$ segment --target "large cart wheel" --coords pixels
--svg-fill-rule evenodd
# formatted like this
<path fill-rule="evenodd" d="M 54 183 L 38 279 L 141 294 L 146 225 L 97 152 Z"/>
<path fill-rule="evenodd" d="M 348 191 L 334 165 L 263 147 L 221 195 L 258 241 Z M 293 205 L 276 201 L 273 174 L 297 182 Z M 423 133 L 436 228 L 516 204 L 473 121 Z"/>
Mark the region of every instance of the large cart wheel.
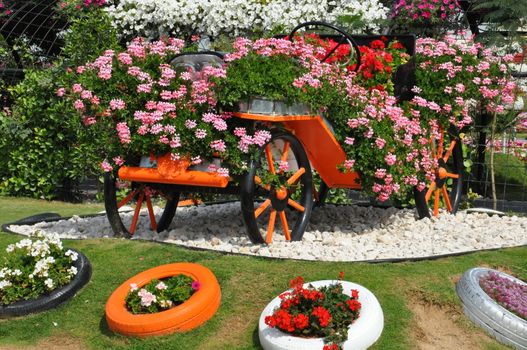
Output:
<path fill-rule="evenodd" d="M 260 149 L 255 159 L 250 162 L 249 169 L 241 184 L 241 206 L 243 219 L 250 239 L 254 244 L 272 242 L 277 216 L 281 223 L 281 228 L 286 240 L 301 240 L 310 218 L 313 203 L 312 186 L 312 175 L 309 161 L 306 152 L 298 139 L 290 133 L 284 132 L 273 133 L 271 140 Z M 284 185 L 279 188 L 262 183 L 262 178 L 268 174 L 278 175 Z M 280 162 L 287 162 L 289 168 L 280 170 Z"/>
<path fill-rule="evenodd" d="M 349 54 L 349 58 L 345 65 L 351 65 L 354 61 L 356 64 L 354 71 L 358 70 L 361 63 L 361 58 L 360 49 L 351 35 L 339 27 L 329 23 L 321 21 L 309 21 L 301 24 L 294 28 L 289 35 L 289 40 L 294 40 L 296 34 L 303 30 L 305 31 L 310 30 L 314 32 L 317 32 L 316 28 L 322 28 L 327 31 L 328 30 L 336 34 L 330 35 L 330 36 L 337 41 L 337 45 L 330 50 L 320 62 L 325 62 L 337 52 L 338 48 L 344 44 L 349 45 L 350 49 Z"/>
<path fill-rule="evenodd" d="M 106 213 L 115 236 L 129 238 L 135 233 L 138 224 L 141 219 L 150 221 L 150 228 L 155 231 L 160 232 L 166 230 L 169 226 L 173 219 L 178 205 L 179 197 L 179 192 L 171 189 L 155 189 L 143 183 L 131 182 L 121 182 L 111 173 L 106 173 L 104 177 L 104 196 Z M 164 209 L 160 218 L 156 218 L 153 208 L 153 203 L 154 197 L 157 202 L 164 202 Z M 133 215 L 130 219 L 119 212 L 119 209 L 126 205 L 134 207 Z M 127 190 L 123 198 L 117 198 L 117 188 L 126 188 Z M 141 215 L 141 207 L 146 206 L 148 214 L 148 219 Z"/>
<path fill-rule="evenodd" d="M 461 201 L 463 181 L 463 157 L 462 146 L 457 127 L 451 126 L 447 133 L 441 128 L 439 140 L 432 140 L 430 144 L 433 157 L 436 161 L 437 167 L 435 173 L 435 180 L 431 183 L 422 191 L 414 190 L 416 206 L 419 218 L 430 217 L 431 209 L 434 216 L 438 216 L 440 207 L 446 208 L 447 212 L 454 214 L 458 209 Z"/>

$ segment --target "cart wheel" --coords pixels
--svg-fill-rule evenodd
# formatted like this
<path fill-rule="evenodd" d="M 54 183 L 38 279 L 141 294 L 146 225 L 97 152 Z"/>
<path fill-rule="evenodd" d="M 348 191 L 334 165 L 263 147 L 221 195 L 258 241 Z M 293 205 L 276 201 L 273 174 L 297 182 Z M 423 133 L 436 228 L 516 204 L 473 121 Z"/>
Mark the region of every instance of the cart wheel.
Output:
<path fill-rule="evenodd" d="M 139 220 L 146 218 L 140 216 L 140 211 L 144 204 L 147 209 L 151 229 L 160 232 L 168 228 L 174 217 L 178 205 L 179 197 L 179 192 L 170 189 L 166 190 L 162 190 L 158 189 L 154 190 L 145 184 L 134 182 L 119 182 L 112 173 L 106 173 L 104 177 L 104 196 L 106 213 L 115 236 L 129 238 L 135 233 Z M 162 215 L 157 220 L 153 210 L 152 199 L 155 198 L 166 203 Z M 125 205 L 129 205 L 134 206 L 134 213 L 131 220 L 123 219 L 119 212 L 119 208 Z M 119 200 L 117 198 L 117 189 L 121 187 L 125 187 L 129 189 L 123 198 Z"/>
<path fill-rule="evenodd" d="M 326 62 L 331 57 L 332 57 L 339 47 L 346 43 L 350 48 L 349 59 L 344 65 L 350 65 L 354 62 L 356 65 L 354 71 L 358 71 L 361 63 L 361 55 L 359 47 L 351 35 L 339 27 L 329 23 L 321 21 L 308 21 L 300 24 L 292 30 L 288 37 L 291 40 L 293 40 L 295 36 L 301 29 L 306 30 L 311 30 L 316 33 L 315 29 L 310 28 L 322 28 L 325 30 L 329 30 L 333 33 L 337 33 L 338 41 L 336 46 L 329 52 L 326 55 L 320 62 Z"/>
<path fill-rule="evenodd" d="M 435 174 L 436 179 L 421 191 L 414 189 L 415 202 L 419 218 L 430 217 L 430 210 L 433 210 L 433 215 L 438 217 L 439 207 L 445 207 L 448 212 L 453 214 L 457 212 L 461 200 L 463 180 L 463 159 L 462 146 L 457 127 L 451 126 L 448 132 L 444 132 L 441 128 L 439 140 L 431 140 L 431 150 L 433 155 L 437 162 L 437 168 Z"/>
<path fill-rule="evenodd" d="M 273 133 L 271 140 L 261 148 L 255 159 L 250 162 L 248 174 L 242 179 L 241 188 L 241 206 L 243 219 L 250 239 L 255 244 L 264 242 L 270 244 L 272 241 L 277 215 L 281 223 L 282 231 L 287 241 L 301 240 L 309 220 L 313 204 L 312 187 L 312 175 L 309 160 L 299 140 L 290 133 L 282 132 Z M 263 184 L 262 177 L 269 173 L 278 175 L 287 185 L 280 188 Z M 287 161 L 289 168 L 285 171 L 279 170 L 279 163 Z"/>

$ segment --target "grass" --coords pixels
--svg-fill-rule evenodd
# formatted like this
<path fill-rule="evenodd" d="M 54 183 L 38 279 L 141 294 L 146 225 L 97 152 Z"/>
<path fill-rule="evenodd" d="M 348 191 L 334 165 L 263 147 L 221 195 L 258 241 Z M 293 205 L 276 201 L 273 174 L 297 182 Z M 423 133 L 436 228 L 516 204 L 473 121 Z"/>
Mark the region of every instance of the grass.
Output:
<path fill-rule="evenodd" d="M 469 268 L 480 265 L 504 268 L 527 280 L 527 248 L 515 248 L 422 262 L 390 264 L 371 264 L 277 260 L 222 254 L 213 252 L 188 250 L 172 245 L 139 241 L 99 239 L 98 240 L 66 241 L 64 245 L 82 250 L 93 264 L 93 275 L 91 281 L 76 297 L 57 309 L 25 317 L 0 321 L 0 349 L 33 345 L 51 339 L 73 339 L 89 349 L 153 349 L 259 349 L 257 325 L 260 312 L 271 299 L 287 288 L 289 279 L 301 275 L 307 280 L 335 278 L 341 270 L 345 273 L 346 279 L 364 285 L 377 296 L 384 310 L 385 326 L 382 337 L 372 349 L 415 349 L 416 345 L 412 332 L 414 325 L 411 304 L 417 300 L 454 310 L 461 316 L 461 308 L 454 289 L 454 280 Z M 180 261 L 197 262 L 210 268 L 216 275 L 222 288 L 222 304 L 217 314 L 203 326 L 191 332 L 141 340 L 122 337 L 109 331 L 104 318 L 104 305 L 111 292 L 129 277 L 143 270 L 162 264 Z M 73 205 L 56 202 L 52 203 L 28 199 L 0 198 L 0 224 L 41 212 L 53 211 L 65 215 L 96 212 L 102 209 L 100 205 Z M 457 323 L 467 334 L 478 336 L 480 349 L 506 349 L 489 338 L 460 316 Z M 21 237 L 12 234 L 0 233 L 0 251 Z"/>
<path fill-rule="evenodd" d="M 527 163 L 510 154 L 495 153 L 494 158 L 494 162 L 496 185 L 496 191 L 498 199 L 527 201 Z M 486 152 L 486 166 L 489 172 L 488 177 L 485 181 L 487 181 L 487 188 L 485 192 L 487 197 L 491 197 L 490 172 L 490 153 Z"/>

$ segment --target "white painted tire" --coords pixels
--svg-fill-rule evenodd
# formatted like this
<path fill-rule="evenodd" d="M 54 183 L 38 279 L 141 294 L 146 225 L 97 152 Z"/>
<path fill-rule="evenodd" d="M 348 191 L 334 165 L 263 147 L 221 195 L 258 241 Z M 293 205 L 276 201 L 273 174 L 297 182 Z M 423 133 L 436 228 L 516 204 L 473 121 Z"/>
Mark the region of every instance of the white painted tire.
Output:
<path fill-rule="evenodd" d="M 497 273 L 501 276 L 520 284 L 526 285 L 526 283 L 507 274 L 502 272 L 485 268 L 474 268 L 465 272 L 455 288 L 461 300 L 465 314 L 475 323 L 482 328 L 489 334 L 501 342 L 522 350 L 527 350 L 527 321 L 510 312 L 497 303 L 480 287 L 479 282 L 480 278 L 492 271 Z"/>
<path fill-rule="evenodd" d="M 359 318 L 352 324 L 348 327 L 348 340 L 342 344 L 342 349 L 347 350 L 359 350 L 366 349 L 376 342 L 380 336 L 382 332 L 384 324 L 384 318 L 381 306 L 374 294 L 364 287 L 360 285 L 346 281 L 326 280 L 322 280 L 304 284 L 304 288 L 311 284 L 316 288 L 338 282 L 342 284 L 344 294 L 351 296 L 351 290 L 355 289 L 359 291 L 359 300 L 362 305 Z M 259 338 L 261 346 L 266 350 L 321 350 L 324 345 L 323 338 L 304 338 L 292 336 L 265 324 L 265 317 L 271 315 L 275 309 L 279 307 L 281 301 L 279 297 L 275 297 L 265 308 L 260 316 L 259 325 Z"/>

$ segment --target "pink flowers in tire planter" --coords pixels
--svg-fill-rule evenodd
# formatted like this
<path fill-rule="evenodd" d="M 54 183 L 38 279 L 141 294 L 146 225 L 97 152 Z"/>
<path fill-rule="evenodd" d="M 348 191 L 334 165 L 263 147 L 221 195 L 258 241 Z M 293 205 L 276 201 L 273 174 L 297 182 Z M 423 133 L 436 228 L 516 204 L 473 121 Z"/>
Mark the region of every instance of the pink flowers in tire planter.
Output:
<path fill-rule="evenodd" d="M 518 349 L 527 349 L 527 322 L 525 318 L 526 295 L 527 283 L 505 273 L 487 268 L 474 268 L 465 272 L 456 286 L 456 290 L 461 300 L 465 314 L 475 323 L 489 334 L 501 342 L 512 346 Z"/>

